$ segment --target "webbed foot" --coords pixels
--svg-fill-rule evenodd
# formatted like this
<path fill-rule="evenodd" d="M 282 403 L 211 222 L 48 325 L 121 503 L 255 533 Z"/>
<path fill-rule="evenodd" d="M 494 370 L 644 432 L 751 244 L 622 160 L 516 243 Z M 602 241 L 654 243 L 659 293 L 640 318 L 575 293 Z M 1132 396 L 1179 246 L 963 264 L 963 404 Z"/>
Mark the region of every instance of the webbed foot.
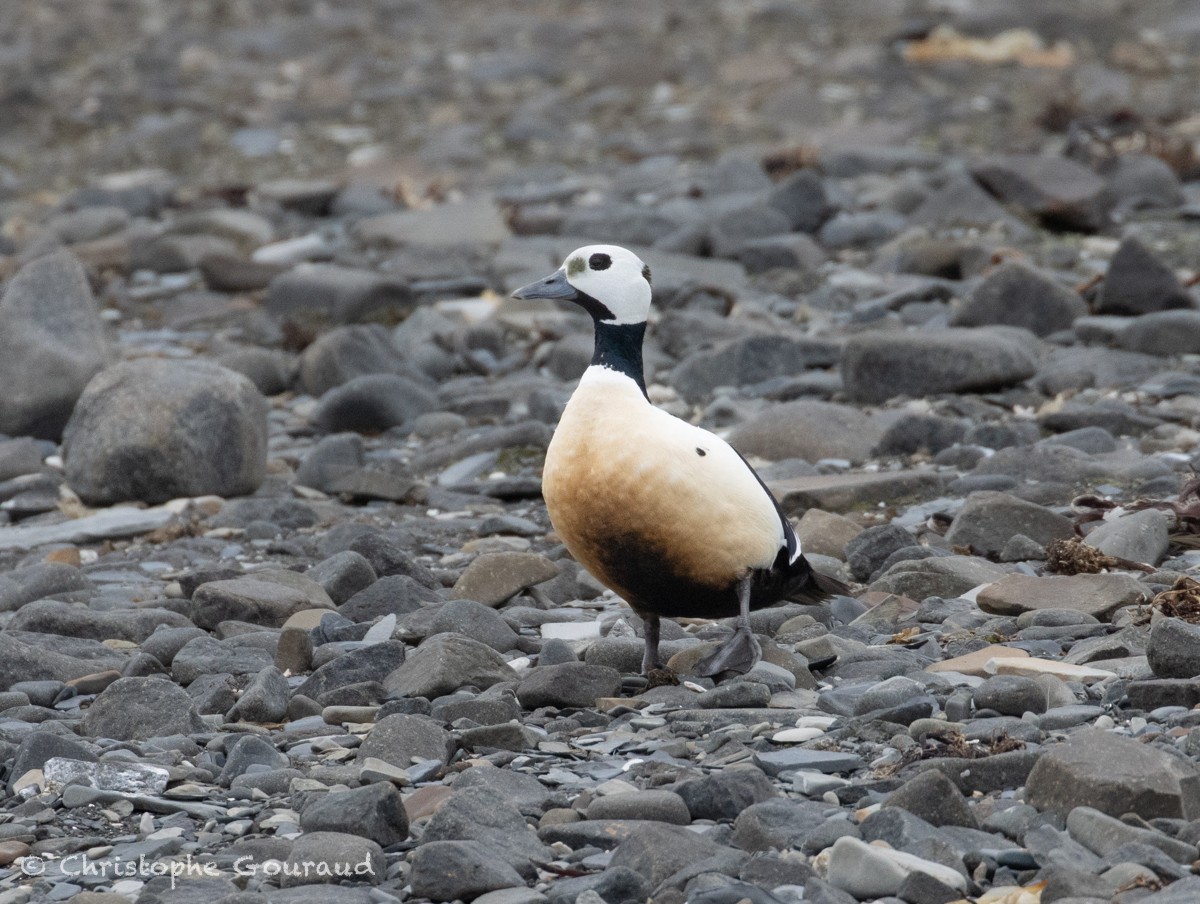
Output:
<path fill-rule="evenodd" d="M 739 625 L 731 638 L 723 643 L 714 652 L 696 664 L 695 673 L 702 677 L 714 677 L 725 671 L 729 671 L 744 674 L 752 669 L 761 658 L 761 646 L 749 627 Z"/>

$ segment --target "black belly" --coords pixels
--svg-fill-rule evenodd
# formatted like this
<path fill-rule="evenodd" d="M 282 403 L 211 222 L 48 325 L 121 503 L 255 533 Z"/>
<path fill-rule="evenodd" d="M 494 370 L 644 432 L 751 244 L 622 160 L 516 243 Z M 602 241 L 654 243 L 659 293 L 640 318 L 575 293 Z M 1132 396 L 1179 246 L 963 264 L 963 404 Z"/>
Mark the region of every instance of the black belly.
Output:
<path fill-rule="evenodd" d="M 639 537 L 626 544 L 610 536 L 597 562 L 590 565 L 602 580 L 607 579 L 635 610 L 641 613 L 672 617 L 699 618 L 722 618 L 736 616 L 739 612 L 737 586 L 742 575 L 730 575 L 727 581 L 717 585 L 697 581 L 672 566 L 669 560 Z M 751 571 L 751 610 L 763 609 L 789 598 L 791 593 L 802 593 L 812 582 L 812 569 L 802 555 L 793 563 L 786 563 L 786 551 L 782 551 L 770 568 Z"/>

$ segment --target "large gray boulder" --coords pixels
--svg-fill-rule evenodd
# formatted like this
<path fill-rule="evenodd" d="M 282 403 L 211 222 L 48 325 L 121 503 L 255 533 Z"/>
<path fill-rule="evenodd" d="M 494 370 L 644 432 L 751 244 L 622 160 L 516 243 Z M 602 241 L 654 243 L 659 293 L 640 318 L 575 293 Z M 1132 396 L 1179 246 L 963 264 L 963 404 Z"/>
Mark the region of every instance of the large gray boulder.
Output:
<path fill-rule="evenodd" d="M 265 398 L 247 378 L 218 365 L 198 360 L 141 359 L 117 364 L 102 371 L 87 385 L 65 430 L 63 449 L 68 483 L 86 503 L 101 505 L 133 500 L 156 504 L 173 498 L 212 494 L 228 497 L 254 492 L 265 477 L 267 435 Z"/>
<path fill-rule="evenodd" d="M 1026 783 L 1026 799 L 1040 811 L 1051 811 L 1065 817 L 1076 807 L 1086 805 L 1116 818 L 1131 811 L 1144 819 L 1160 817 L 1190 820 L 1200 817 L 1200 771 L 1190 762 L 1149 744 L 1091 728 L 1082 728 L 1073 733 L 1065 743 L 1049 747 L 1039 758 Z"/>
<path fill-rule="evenodd" d="M 111 352 L 82 264 L 68 251 L 59 251 L 28 263 L 13 278 L 0 301 L 0 383 L 4 388 L 4 401 L 0 405 L 0 433 L 58 440 L 87 382 L 108 363 Z"/>
<path fill-rule="evenodd" d="M 944 393 L 982 392 L 1016 384 L 1034 375 L 1037 369 L 1038 339 L 1027 331 L 1012 327 L 979 327 L 916 332 L 868 332 L 852 337 L 844 347 L 841 370 L 846 392 L 853 401 L 877 403 L 898 396 L 919 397 Z"/>

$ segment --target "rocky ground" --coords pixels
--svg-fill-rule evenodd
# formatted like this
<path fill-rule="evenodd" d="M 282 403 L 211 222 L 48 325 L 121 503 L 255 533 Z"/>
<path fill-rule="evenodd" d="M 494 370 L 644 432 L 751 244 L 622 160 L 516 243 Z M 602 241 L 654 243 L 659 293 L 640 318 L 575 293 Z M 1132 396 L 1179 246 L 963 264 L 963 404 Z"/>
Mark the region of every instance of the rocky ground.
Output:
<path fill-rule="evenodd" d="M 0 21 L 0 435 L 0 752 L 0 903 L 470 901 L 499 904 L 950 902 L 1180 904 L 1200 900 L 1200 574 L 1200 16 L 1191 2 L 489 3 L 64 0 L 15 4 Z M 650 689 L 639 675 L 641 622 L 557 544 L 540 499 L 539 466 L 559 411 L 590 356 L 590 322 L 581 313 L 506 298 L 510 290 L 553 270 L 574 246 L 599 240 L 633 246 L 653 268 L 656 311 L 647 346 L 649 394 L 661 407 L 728 435 L 780 497 L 815 565 L 856 589 L 824 606 L 786 605 L 754 614 L 765 659 L 752 673 L 716 684 L 687 674 L 728 625 L 666 622 L 663 644 L 683 682 Z"/>

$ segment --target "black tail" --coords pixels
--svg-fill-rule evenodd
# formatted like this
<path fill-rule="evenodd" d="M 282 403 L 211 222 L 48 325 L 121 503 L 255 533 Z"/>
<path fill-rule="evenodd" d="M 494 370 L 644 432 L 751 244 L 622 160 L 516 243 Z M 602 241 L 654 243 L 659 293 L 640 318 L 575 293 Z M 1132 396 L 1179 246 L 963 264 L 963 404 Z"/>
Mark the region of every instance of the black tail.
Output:
<path fill-rule="evenodd" d="M 849 587 L 837 579 L 815 571 L 807 559 L 801 554 L 793 563 L 787 563 L 783 553 L 772 568 L 755 574 L 752 590 L 752 608 L 759 608 L 783 601 L 817 605 L 835 595 L 846 595 L 850 593 Z"/>

